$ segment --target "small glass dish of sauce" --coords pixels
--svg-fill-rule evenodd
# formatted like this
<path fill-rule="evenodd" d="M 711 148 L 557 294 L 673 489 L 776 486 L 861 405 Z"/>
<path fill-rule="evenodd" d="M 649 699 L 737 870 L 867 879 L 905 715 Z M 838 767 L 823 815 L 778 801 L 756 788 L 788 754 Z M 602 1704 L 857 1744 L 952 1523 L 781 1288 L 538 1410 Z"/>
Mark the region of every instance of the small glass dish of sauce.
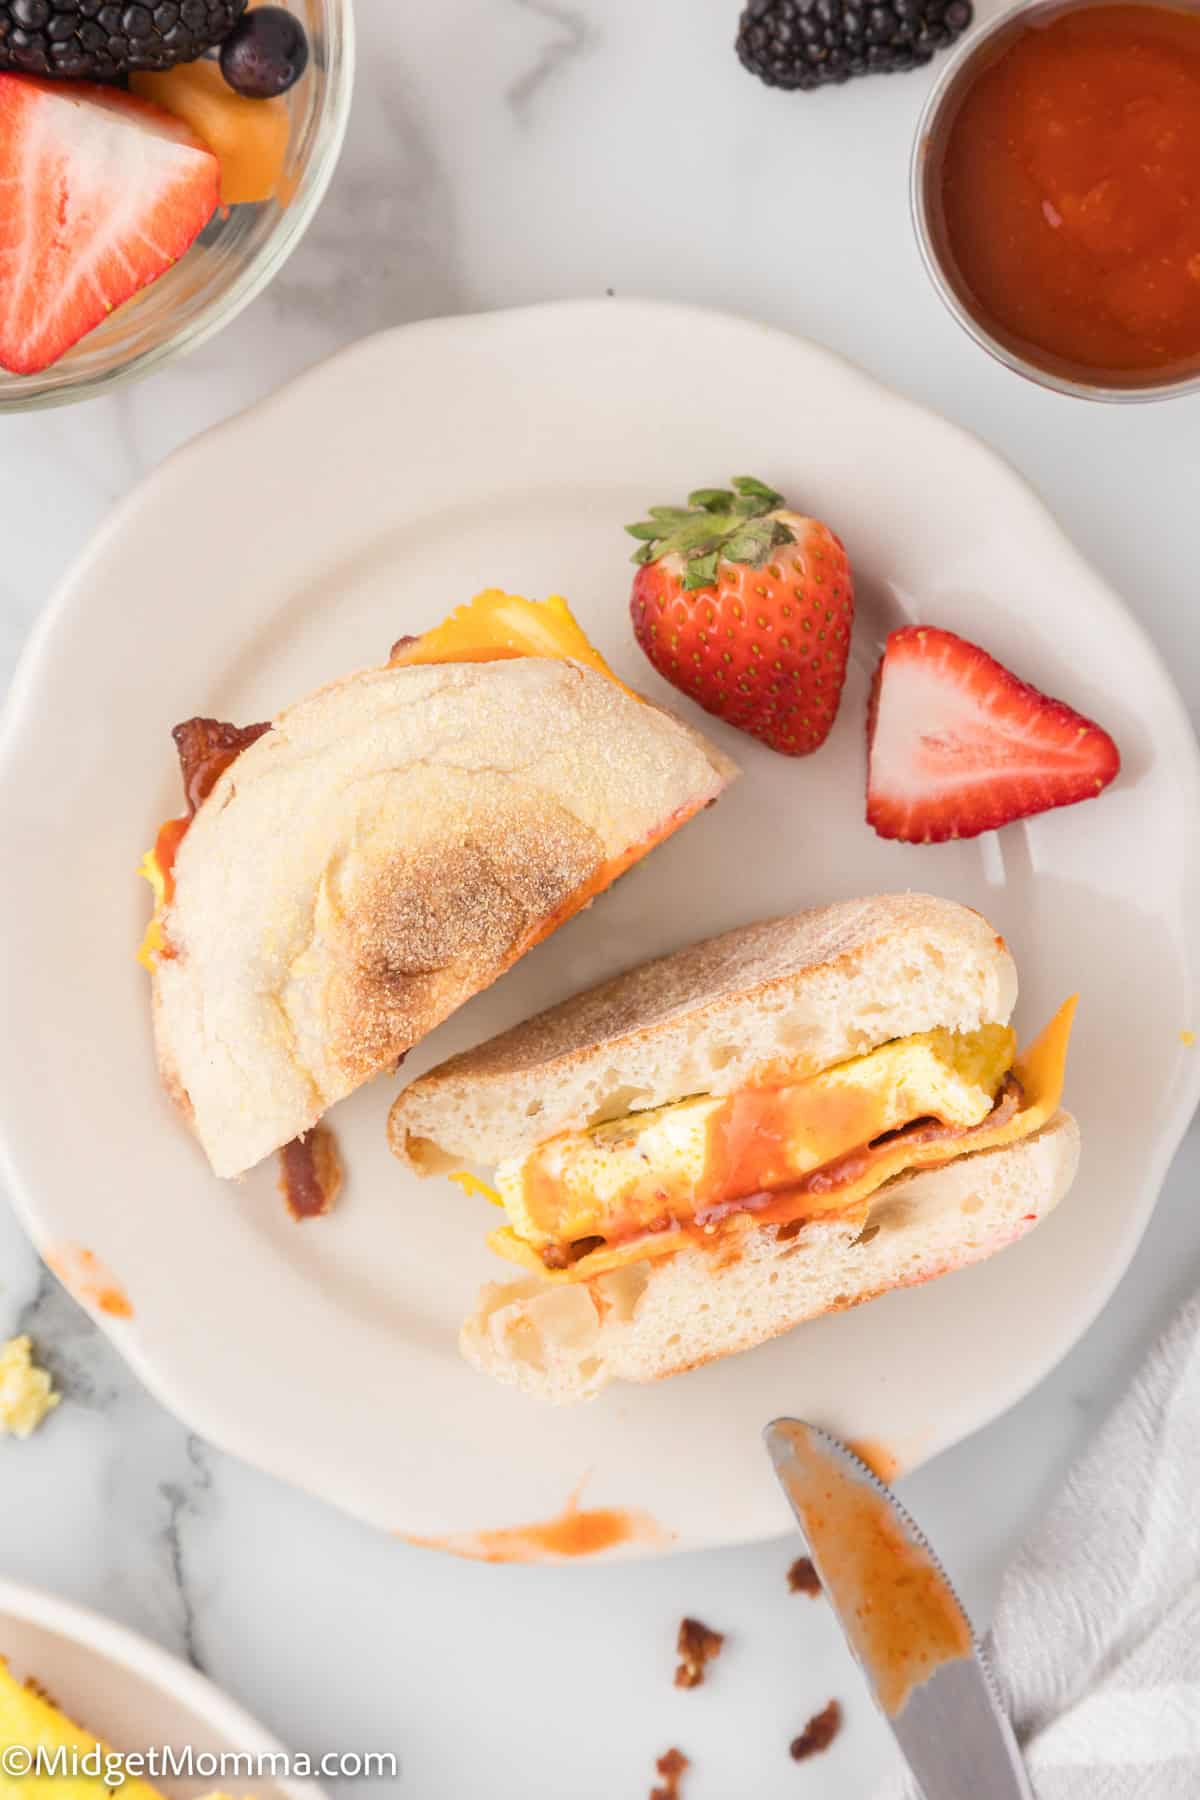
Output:
<path fill-rule="evenodd" d="M 1036 0 L 1000 17 L 965 41 L 931 93 L 918 129 L 910 180 L 914 223 L 926 268 L 945 303 L 971 336 L 999 360 L 1039 383 L 1070 394 L 1109 401 L 1152 399 L 1200 390 L 1200 5 L 1166 0 Z"/>

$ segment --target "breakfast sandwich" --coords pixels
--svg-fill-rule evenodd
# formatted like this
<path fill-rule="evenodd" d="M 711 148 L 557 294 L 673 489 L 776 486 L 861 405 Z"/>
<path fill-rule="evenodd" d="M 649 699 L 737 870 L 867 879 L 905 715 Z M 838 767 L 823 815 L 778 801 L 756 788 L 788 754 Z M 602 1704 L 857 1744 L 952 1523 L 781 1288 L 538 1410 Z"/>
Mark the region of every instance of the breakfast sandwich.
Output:
<path fill-rule="evenodd" d="M 556 1402 L 584 1399 L 614 1379 L 647 1382 L 758 1344 L 802 1321 L 987 1258 L 1034 1227 L 1068 1190 L 1078 1161 L 1078 1127 L 1060 1103 L 1074 1001 L 1068 1001 L 1036 1040 L 1020 1053 L 1009 1021 L 1018 991 L 1014 963 L 1004 941 L 976 911 L 920 894 L 885 894 L 737 929 L 625 973 L 428 1072 L 398 1097 L 388 1122 L 392 1150 L 417 1173 L 449 1172 L 505 1210 L 490 1245 L 523 1272 L 517 1280 L 487 1286 L 461 1337 L 466 1356 L 484 1371 Z"/>
<path fill-rule="evenodd" d="M 488 591 L 422 638 L 401 640 L 386 664 L 335 681 L 265 723 L 243 728 L 198 718 L 176 728 L 188 810 L 165 825 L 143 866 L 158 901 L 140 956 L 151 973 L 156 1041 L 161 1074 L 220 1176 L 234 1177 L 313 1127 L 331 1105 L 401 1058 L 413 1045 L 722 792 L 737 770 L 704 737 L 618 682 L 557 597 L 540 603 Z"/>

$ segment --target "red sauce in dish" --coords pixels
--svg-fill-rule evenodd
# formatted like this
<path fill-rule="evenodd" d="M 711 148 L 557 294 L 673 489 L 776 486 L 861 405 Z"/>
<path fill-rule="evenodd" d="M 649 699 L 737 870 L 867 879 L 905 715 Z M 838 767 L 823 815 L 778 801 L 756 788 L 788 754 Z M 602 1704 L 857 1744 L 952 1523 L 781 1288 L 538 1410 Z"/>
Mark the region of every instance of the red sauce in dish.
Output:
<path fill-rule="evenodd" d="M 1200 366 L 1200 12 L 1154 5 L 1114 4 L 1085 7 L 1027 28 L 1005 45 L 968 86 L 943 143 L 938 184 L 945 245 L 968 307 L 993 333 L 1040 365 L 1110 376 L 1167 375 Z"/>

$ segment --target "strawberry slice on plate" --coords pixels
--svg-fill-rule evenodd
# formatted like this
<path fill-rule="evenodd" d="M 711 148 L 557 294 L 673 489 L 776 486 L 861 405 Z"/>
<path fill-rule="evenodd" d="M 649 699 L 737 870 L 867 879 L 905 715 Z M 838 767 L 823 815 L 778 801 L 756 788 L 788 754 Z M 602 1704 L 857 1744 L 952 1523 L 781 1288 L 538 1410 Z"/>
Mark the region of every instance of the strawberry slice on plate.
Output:
<path fill-rule="evenodd" d="M 948 631 L 926 626 L 906 626 L 890 634 L 875 677 L 869 706 L 867 820 L 880 836 L 917 844 L 975 836 L 1021 818 L 1097 796 L 1118 774 L 1121 760 L 1115 742 L 1099 725 L 1022 681 L 982 649 Z"/>
<path fill-rule="evenodd" d="M 166 271 L 187 250 L 217 208 L 220 173 L 218 160 L 186 125 L 152 104 L 116 89 L 86 82 L 65 83 L 0 73 L 0 366 L 19 374 L 35 373 L 49 366 L 124 301 Z"/>

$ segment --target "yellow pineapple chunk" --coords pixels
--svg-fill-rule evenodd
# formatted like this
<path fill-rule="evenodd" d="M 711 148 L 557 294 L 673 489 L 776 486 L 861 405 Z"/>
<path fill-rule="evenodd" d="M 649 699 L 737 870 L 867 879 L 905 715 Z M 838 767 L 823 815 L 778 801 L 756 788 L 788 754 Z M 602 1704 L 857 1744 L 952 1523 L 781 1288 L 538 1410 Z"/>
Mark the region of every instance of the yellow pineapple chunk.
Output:
<path fill-rule="evenodd" d="M 162 1800 L 155 1789 L 131 1775 L 118 1787 L 111 1782 L 111 1772 L 115 1765 L 105 1760 L 117 1754 L 67 1718 L 32 1684 L 22 1684 L 12 1675 L 5 1660 L 0 1657 L 0 1800 L 110 1800 L 117 1793 L 125 1800 Z M 12 1752 L 30 1755 L 29 1775 L 23 1775 Z M 40 1751 L 51 1772 L 40 1773 L 33 1765 Z M 110 1782 L 105 1784 L 105 1769 L 110 1771 Z"/>

